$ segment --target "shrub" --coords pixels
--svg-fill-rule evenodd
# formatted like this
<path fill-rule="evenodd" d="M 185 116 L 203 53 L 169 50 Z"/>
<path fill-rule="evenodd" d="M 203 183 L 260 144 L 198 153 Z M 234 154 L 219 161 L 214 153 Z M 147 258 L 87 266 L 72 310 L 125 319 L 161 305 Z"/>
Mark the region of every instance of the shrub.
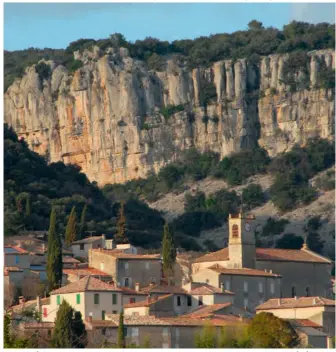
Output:
<path fill-rule="evenodd" d="M 186 193 L 185 197 L 184 210 L 187 212 L 189 212 L 201 210 L 205 210 L 205 196 L 204 192 L 202 192 L 196 191 L 198 192 L 194 195 L 190 194 L 191 193 Z"/>
<path fill-rule="evenodd" d="M 165 120 L 167 120 L 174 114 L 178 112 L 184 111 L 184 109 L 185 109 L 183 105 L 176 105 L 178 106 L 172 105 L 168 105 L 166 106 L 161 108 L 160 113 L 164 116 Z"/>
<path fill-rule="evenodd" d="M 211 194 L 206 201 L 206 205 L 208 210 L 213 212 L 225 220 L 227 219 L 230 213 L 236 213 L 238 209 L 240 202 L 239 198 L 235 192 L 235 191 L 230 192 L 224 189 Z"/>
<path fill-rule="evenodd" d="M 271 235 L 278 235 L 282 233 L 284 231 L 285 227 L 289 222 L 288 220 L 284 219 L 277 220 L 271 217 L 269 217 L 265 225 L 263 227 L 261 234 L 261 236 L 265 237 Z"/>
<path fill-rule="evenodd" d="M 50 66 L 43 62 L 39 62 L 35 67 L 36 72 L 38 75 L 41 82 L 44 80 L 48 80 L 51 76 L 52 72 Z"/>
<path fill-rule="evenodd" d="M 290 233 L 286 233 L 288 234 L 285 234 L 280 238 L 276 241 L 276 245 L 275 246 L 276 248 L 289 249 L 301 249 L 304 242 L 303 238 L 300 236 L 295 236 L 297 235 Z"/>
<path fill-rule="evenodd" d="M 81 68 L 82 66 L 83 68 L 83 62 L 79 60 L 74 60 L 69 62 L 68 62 L 66 66 L 69 71 L 70 72 L 74 72 Z"/>
<path fill-rule="evenodd" d="M 247 209 L 251 209 L 255 207 L 257 207 L 265 203 L 265 197 L 262 189 L 260 185 L 258 184 L 252 184 L 243 189 L 242 195 L 243 201 L 243 205 L 247 207 Z"/>
<path fill-rule="evenodd" d="M 176 184 L 182 177 L 184 173 L 182 168 L 179 167 L 173 164 L 169 164 L 161 169 L 159 172 L 158 177 L 164 180 L 168 188 L 168 189 L 172 189 L 174 184 Z"/>

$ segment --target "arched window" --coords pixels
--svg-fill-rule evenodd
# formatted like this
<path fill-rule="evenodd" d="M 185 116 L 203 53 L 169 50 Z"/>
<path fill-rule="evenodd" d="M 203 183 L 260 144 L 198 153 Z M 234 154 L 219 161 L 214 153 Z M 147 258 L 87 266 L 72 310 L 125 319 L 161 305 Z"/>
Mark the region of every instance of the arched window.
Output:
<path fill-rule="evenodd" d="M 239 237 L 239 229 L 238 225 L 234 224 L 232 227 L 232 237 Z"/>

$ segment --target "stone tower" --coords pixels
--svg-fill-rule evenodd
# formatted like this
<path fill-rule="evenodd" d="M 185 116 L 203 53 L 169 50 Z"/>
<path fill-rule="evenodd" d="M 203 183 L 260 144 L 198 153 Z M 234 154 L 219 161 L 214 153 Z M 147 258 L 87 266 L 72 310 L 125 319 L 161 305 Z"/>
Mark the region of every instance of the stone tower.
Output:
<path fill-rule="evenodd" d="M 254 231 L 255 223 L 254 225 L 255 216 L 246 216 L 240 213 L 236 215 L 229 215 L 229 266 L 232 268 L 255 268 L 256 262 L 256 256 L 255 239 Z"/>

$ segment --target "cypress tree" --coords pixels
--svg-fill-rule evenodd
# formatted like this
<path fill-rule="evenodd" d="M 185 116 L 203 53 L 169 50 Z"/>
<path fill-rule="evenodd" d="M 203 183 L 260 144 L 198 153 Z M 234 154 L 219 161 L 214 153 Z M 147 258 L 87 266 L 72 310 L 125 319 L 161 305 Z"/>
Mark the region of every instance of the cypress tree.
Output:
<path fill-rule="evenodd" d="M 117 347 L 120 348 L 124 348 L 126 347 L 125 340 L 124 323 L 124 317 L 123 312 L 121 312 L 119 318 L 118 334 Z"/>
<path fill-rule="evenodd" d="M 77 240 L 79 240 L 85 237 L 84 234 L 86 230 L 86 218 L 87 206 L 86 203 L 82 210 L 80 222 L 79 229 L 77 236 Z"/>
<path fill-rule="evenodd" d="M 29 194 L 28 194 L 26 198 L 26 206 L 25 213 L 26 217 L 32 216 L 31 215 L 31 198 Z"/>
<path fill-rule="evenodd" d="M 54 330 L 51 343 L 53 348 L 69 348 L 73 347 L 72 325 L 73 309 L 64 299 L 58 309 L 56 317 Z"/>
<path fill-rule="evenodd" d="M 74 205 L 69 216 L 68 220 L 65 233 L 65 242 L 69 247 L 76 239 L 76 214 L 75 207 Z"/>
<path fill-rule="evenodd" d="M 48 243 L 47 266 L 47 272 L 48 286 L 50 291 L 56 288 L 60 285 L 62 278 L 62 272 L 63 268 L 62 259 L 62 246 L 60 237 L 56 230 L 56 211 L 53 206 L 50 217 L 50 222 L 48 236 Z"/>
<path fill-rule="evenodd" d="M 167 278 L 171 278 L 174 274 L 174 265 L 176 261 L 176 250 L 174 244 L 174 240 L 172 232 L 170 228 L 169 227 L 168 223 L 165 223 L 164 228 L 163 238 L 162 245 L 163 271 L 164 273 Z"/>
<path fill-rule="evenodd" d="M 85 347 L 87 343 L 87 334 L 84 323 L 83 324 L 82 316 L 80 312 L 75 312 L 72 324 L 72 325 L 73 347 L 78 348 L 85 348 Z"/>
<path fill-rule="evenodd" d="M 126 218 L 124 212 L 124 202 L 121 202 L 120 207 L 118 219 L 117 224 L 117 232 L 115 236 L 115 240 L 117 244 L 124 244 L 129 243 L 129 242 L 126 236 Z"/>

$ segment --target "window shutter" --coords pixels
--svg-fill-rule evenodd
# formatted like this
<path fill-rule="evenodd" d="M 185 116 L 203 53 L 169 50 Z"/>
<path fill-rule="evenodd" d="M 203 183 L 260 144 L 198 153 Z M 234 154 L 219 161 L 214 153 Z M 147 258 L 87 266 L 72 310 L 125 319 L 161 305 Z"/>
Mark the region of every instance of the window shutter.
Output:
<path fill-rule="evenodd" d="M 79 304 L 80 304 L 80 294 L 76 294 L 76 303 Z"/>

